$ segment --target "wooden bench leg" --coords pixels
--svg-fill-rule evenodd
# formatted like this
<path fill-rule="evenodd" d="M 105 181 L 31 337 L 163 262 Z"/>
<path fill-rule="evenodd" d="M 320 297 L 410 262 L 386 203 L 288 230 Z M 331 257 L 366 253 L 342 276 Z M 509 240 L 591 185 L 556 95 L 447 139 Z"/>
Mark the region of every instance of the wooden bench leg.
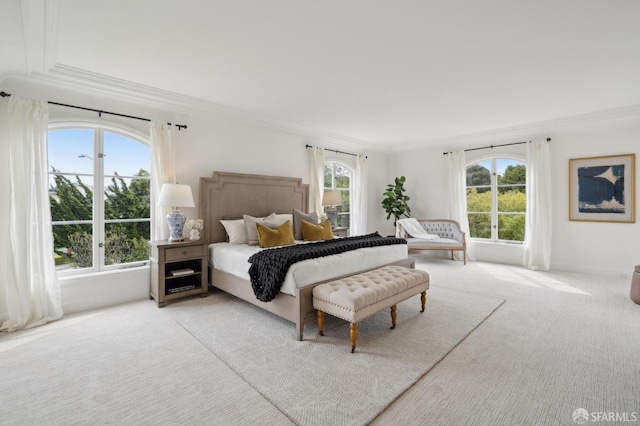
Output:
<path fill-rule="evenodd" d="M 421 292 L 421 311 L 419 312 L 424 312 L 426 304 L 426 291 L 422 291 L 424 292 Z"/>
<path fill-rule="evenodd" d="M 350 323 L 350 333 L 351 349 L 351 353 L 355 353 L 354 352 L 356 346 L 356 343 L 358 331 L 358 324 L 356 323 Z"/>
<path fill-rule="evenodd" d="M 318 327 L 319 335 L 323 336 L 324 318 L 324 314 L 322 311 L 318 310 L 317 311 L 317 323 Z"/>
<path fill-rule="evenodd" d="M 395 329 L 397 316 L 397 307 L 398 306 L 394 305 L 390 307 L 391 311 L 391 316 L 392 324 L 391 329 Z"/>

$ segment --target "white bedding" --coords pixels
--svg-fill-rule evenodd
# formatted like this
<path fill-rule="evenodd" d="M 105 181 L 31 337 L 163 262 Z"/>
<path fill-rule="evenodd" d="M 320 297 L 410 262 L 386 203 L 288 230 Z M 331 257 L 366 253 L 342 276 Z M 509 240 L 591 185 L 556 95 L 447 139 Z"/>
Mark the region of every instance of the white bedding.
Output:
<path fill-rule="evenodd" d="M 295 263 L 290 267 L 283 284 L 280 291 L 291 295 L 295 295 L 295 288 L 372 268 L 403 259 L 408 258 L 407 246 L 403 244 L 392 245 L 366 248 L 362 248 L 342 253 L 314 259 L 310 259 Z M 222 242 L 209 245 L 209 264 L 214 268 L 234 275 L 249 281 L 249 256 L 263 249 L 256 246 L 250 246 L 246 244 L 231 244 Z"/>

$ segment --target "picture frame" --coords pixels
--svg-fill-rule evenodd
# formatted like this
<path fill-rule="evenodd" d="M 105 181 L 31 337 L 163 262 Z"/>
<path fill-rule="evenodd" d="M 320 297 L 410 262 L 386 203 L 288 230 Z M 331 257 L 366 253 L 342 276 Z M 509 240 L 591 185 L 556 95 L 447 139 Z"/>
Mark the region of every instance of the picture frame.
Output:
<path fill-rule="evenodd" d="M 635 154 L 625 154 L 606 156 L 569 159 L 569 221 L 635 223 Z"/>

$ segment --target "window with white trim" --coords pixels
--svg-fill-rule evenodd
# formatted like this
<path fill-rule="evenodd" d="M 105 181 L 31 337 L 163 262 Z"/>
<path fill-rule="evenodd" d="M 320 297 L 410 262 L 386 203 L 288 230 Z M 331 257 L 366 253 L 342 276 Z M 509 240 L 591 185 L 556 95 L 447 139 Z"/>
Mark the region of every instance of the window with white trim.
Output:
<path fill-rule="evenodd" d="M 336 207 L 337 213 L 337 226 L 349 228 L 351 220 L 350 205 L 350 198 L 352 185 L 353 173 L 352 169 L 342 163 L 331 161 L 325 162 L 324 187 L 324 191 L 339 190 L 341 194 L 342 204 Z"/>
<path fill-rule="evenodd" d="M 496 157 L 476 162 L 467 167 L 466 174 L 467 210 L 470 232 L 470 237 L 492 241 L 519 243 L 524 242 L 526 202 L 526 164 L 519 160 L 511 158 L 501 158 Z"/>
<path fill-rule="evenodd" d="M 75 126 L 51 125 L 48 134 L 48 156 L 49 190 L 54 240 L 54 255 L 57 271 L 62 274 L 85 273 L 142 265 L 148 261 L 148 243 L 151 226 L 151 205 L 150 184 L 151 152 L 148 140 L 123 130 L 103 125 L 87 125 Z"/>

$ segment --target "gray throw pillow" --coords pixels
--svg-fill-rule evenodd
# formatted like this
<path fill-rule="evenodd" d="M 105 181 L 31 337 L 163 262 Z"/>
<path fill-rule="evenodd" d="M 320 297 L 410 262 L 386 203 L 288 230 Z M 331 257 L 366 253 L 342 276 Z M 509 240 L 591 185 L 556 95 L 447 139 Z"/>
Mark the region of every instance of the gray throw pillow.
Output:
<path fill-rule="evenodd" d="M 302 227 L 302 220 L 309 222 L 313 224 L 318 224 L 319 220 L 318 216 L 316 212 L 306 213 L 305 213 L 296 209 L 293 210 L 294 226 L 294 236 L 295 240 L 303 240 Z"/>
<path fill-rule="evenodd" d="M 258 218 L 244 214 L 243 216 L 247 233 L 247 239 L 249 245 L 259 245 L 259 238 L 256 223 L 259 223 L 263 225 L 273 229 L 277 227 L 276 218 L 275 212 L 263 218 Z"/>

